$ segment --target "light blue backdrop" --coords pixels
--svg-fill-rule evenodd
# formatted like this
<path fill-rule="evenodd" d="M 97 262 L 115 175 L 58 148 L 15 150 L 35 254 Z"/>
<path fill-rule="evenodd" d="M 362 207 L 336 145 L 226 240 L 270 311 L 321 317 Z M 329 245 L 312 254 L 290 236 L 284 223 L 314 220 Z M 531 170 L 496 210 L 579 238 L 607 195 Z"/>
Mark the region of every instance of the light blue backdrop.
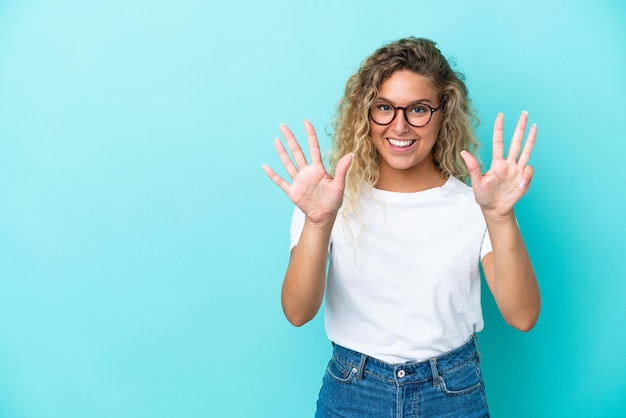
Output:
<path fill-rule="evenodd" d="M 465 74 L 482 121 L 483 159 L 488 159 L 491 122 L 498 111 L 505 111 L 508 133 L 520 111 L 527 109 L 540 131 L 533 159 L 537 178 L 517 211 L 541 284 L 544 306 L 538 326 L 526 335 L 505 326 L 489 294 L 484 293 L 486 330 L 480 334 L 487 391 L 494 417 L 626 417 L 626 325 L 626 238 L 624 170 L 626 90 L 626 4 L 619 0 L 494 1 L 249 1 L 16 1 L 0 0 L 0 418 L 311 417 L 330 347 L 324 335 L 321 317 L 297 330 L 283 319 L 278 296 L 288 255 L 289 202 L 261 171 L 261 162 L 280 168 L 271 143 L 283 121 L 301 135 L 303 118 L 311 118 L 327 145 L 326 129 L 346 80 L 367 54 L 390 40 L 409 35 L 432 37 Z"/>

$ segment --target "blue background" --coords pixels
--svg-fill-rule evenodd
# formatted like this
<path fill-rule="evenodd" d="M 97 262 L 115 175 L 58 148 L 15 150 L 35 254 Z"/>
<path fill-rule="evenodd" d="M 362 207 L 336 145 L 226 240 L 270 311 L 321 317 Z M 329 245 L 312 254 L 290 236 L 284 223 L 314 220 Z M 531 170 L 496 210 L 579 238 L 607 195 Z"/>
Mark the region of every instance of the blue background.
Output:
<path fill-rule="evenodd" d="M 20 418 L 259 417 L 311 417 L 330 347 L 324 335 L 321 315 L 301 329 L 292 328 L 282 316 L 278 295 L 287 260 L 290 201 L 263 175 L 261 162 L 280 168 L 272 143 L 282 121 L 302 137 L 304 117 L 313 121 L 326 147 L 328 125 L 345 82 L 364 57 L 384 43 L 406 35 L 431 37 L 465 74 L 481 123 L 482 159 L 488 162 L 492 121 L 498 111 L 504 111 L 508 136 L 520 111 L 526 109 L 540 130 L 532 162 L 537 171 L 530 192 L 518 206 L 517 214 L 539 277 L 544 307 L 537 327 L 526 335 L 505 326 L 488 292 L 484 293 L 486 329 L 480 335 L 487 392 L 494 417 L 626 417 L 626 360 L 622 346 L 626 341 L 626 287 L 624 162 L 626 91 L 626 3 L 619 1 L 442 1 L 384 2 L 367 0 L 306 2 L 282 1 L 35 1 L 0 0 L 0 417 Z"/>

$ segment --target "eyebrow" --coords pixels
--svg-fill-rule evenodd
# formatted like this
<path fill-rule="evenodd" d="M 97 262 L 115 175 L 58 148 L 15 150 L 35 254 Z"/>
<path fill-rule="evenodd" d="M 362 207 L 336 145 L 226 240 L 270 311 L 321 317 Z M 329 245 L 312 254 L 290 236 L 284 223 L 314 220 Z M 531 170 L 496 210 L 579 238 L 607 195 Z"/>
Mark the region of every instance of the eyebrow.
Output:
<path fill-rule="evenodd" d="M 434 103 L 429 99 L 427 98 L 422 98 L 420 99 L 414 100 L 408 103 L 406 106 L 408 106 L 419 103 L 424 103 L 424 102 L 432 104 Z M 384 97 L 379 97 L 375 100 L 380 101 L 384 101 L 389 103 L 395 106 L 395 103 L 391 100 Z"/>

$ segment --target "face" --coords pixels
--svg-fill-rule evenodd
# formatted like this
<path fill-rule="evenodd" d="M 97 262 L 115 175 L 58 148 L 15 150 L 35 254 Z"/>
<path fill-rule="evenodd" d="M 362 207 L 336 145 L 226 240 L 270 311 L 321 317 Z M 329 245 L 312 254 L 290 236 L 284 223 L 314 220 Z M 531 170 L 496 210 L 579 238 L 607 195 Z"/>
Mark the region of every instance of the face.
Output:
<path fill-rule="evenodd" d="M 402 110 L 397 110 L 394 119 L 387 125 L 382 126 L 375 123 L 370 119 L 370 133 L 379 155 L 380 183 L 395 179 L 399 179 L 406 176 L 412 178 L 438 175 L 439 171 L 434 164 L 431 152 L 441 126 L 442 110 L 435 111 L 429 123 L 421 127 L 414 127 L 408 123 Z M 384 81 L 380 87 L 378 99 L 396 107 L 404 107 L 410 104 L 423 103 L 435 108 L 440 107 L 436 92 L 427 78 L 408 70 L 402 70 L 394 72 L 391 77 Z"/>

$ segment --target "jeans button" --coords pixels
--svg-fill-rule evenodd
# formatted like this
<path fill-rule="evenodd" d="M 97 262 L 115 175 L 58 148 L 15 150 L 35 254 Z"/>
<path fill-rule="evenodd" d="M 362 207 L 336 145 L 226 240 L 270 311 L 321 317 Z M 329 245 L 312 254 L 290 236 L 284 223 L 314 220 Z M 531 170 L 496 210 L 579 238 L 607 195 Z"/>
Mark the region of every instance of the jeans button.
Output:
<path fill-rule="evenodd" d="M 406 373 L 404 370 L 399 370 L 397 373 L 397 377 L 400 378 L 401 378 L 405 377 Z"/>

